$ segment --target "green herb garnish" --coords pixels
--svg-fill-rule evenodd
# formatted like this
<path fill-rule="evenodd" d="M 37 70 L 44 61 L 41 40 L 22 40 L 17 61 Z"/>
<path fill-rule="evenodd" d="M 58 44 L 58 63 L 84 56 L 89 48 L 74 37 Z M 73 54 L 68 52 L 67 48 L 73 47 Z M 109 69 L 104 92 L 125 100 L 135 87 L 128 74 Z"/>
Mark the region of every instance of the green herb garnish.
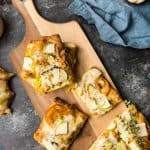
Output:
<path fill-rule="evenodd" d="M 57 143 L 53 141 L 51 141 L 51 144 L 54 145 L 58 146 L 58 143 Z"/>
<path fill-rule="evenodd" d="M 136 142 L 140 147 L 144 147 L 144 143 L 143 145 L 144 141 L 143 138 L 139 137 L 138 137 L 136 141 Z"/>
<path fill-rule="evenodd" d="M 137 125 L 137 121 L 132 119 L 131 119 L 129 123 L 129 126 L 130 132 L 136 135 L 138 135 L 140 131 L 140 129 Z"/>
<path fill-rule="evenodd" d="M 131 104 L 131 101 L 130 101 L 126 99 L 125 101 L 124 99 L 124 101 L 127 107 L 128 106 Z"/>

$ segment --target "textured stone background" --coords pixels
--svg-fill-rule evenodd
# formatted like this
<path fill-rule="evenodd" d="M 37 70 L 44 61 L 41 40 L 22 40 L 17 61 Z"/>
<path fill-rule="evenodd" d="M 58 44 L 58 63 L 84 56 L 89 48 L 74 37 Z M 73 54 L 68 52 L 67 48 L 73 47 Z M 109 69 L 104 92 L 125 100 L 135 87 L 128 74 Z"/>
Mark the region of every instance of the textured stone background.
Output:
<path fill-rule="evenodd" d="M 95 49 L 98 53 L 103 62 L 123 97 L 130 100 L 137 105 L 139 109 L 144 113 L 150 122 L 150 49 L 144 50 L 138 50 L 129 48 L 125 48 L 105 43 L 100 40 L 97 32 L 94 26 L 88 25 L 86 21 L 79 17 L 74 16 L 67 8 L 71 1 L 72 0 L 35 0 L 35 4 L 40 14 L 47 19 L 51 21 L 60 22 L 64 22 L 70 20 L 75 19 L 80 22 L 80 23 L 91 42 Z M 16 77 L 11 80 L 11 88 L 15 91 L 16 95 L 14 99 L 12 107 L 14 111 L 13 116 L 6 116 L 0 119 L 0 150 L 40 150 L 42 149 L 32 138 L 34 132 L 38 126 L 39 122 L 39 118 L 36 113 L 26 95 L 22 87 L 19 79 Z M 9 59 L 8 56 L 9 51 L 13 48 L 20 42 L 23 37 L 24 33 L 24 22 L 22 18 L 14 8 L 10 5 L 0 6 L 0 14 L 3 18 L 5 23 L 5 32 L 3 36 L 0 40 L 0 66 L 10 71 L 14 72 Z"/>

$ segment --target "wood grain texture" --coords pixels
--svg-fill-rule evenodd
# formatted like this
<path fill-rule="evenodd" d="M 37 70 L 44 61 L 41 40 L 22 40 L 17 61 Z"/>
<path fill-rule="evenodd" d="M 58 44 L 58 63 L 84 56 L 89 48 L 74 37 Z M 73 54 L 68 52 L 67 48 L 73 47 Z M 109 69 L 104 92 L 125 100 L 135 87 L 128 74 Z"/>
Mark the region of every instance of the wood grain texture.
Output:
<path fill-rule="evenodd" d="M 78 56 L 78 62 L 75 70 L 77 78 L 81 78 L 82 75 L 89 67 L 94 66 L 100 68 L 113 87 L 116 88 L 101 61 L 98 57 L 96 53 L 88 40 L 86 36 L 77 22 L 73 21 L 66 23 L 61 23 L 61 24 L 49 22 L 40 17 L 37 12 L 35 8 L 32 0 L 26 0 L 25 2 L 21 2 L 18 0 L 13 0 L 14 5 L 20 12 L 23 16 L 25 20 L 26 26 L 26 32 L 23 40 L 19 46 L 9 54 L 13 65 L 16 70 L 17 74 L 19 75 L 20 70 L 23 63 L 23 59 L 26 46 L 29 41 L 37 39 L 43 36 L 49 36 L 53 34 L 59 34 L 64 42 L 72 42 L 78 45 L 79 49 Z M 114 117 L 121 112 L 126 108 L 123 102 L 116 107 L 111 111 L 105 115 L 99 118 L 96 118 L 92 116 L 89 119 L 83 130 L 77 139 L 73 144 L 71 149 L 74 150 L 78 149 L 79 150 L 87 150 L 89 146 L 95 139 L 107 126 Z M 39 115 L 42 119 L 42 117 L 55 97 L 60 97 L 64 99 L 69 103 L 75 104 L 84 112 L 88 114 L 88 112 L 85 106 L 78 98 L 74 96 L 72 92 L 66 93 L 66 87 L 46 95 L 42 95 L 36 92 L 30 85 L 23 81 L 22 82 L 26 92 Z"/>

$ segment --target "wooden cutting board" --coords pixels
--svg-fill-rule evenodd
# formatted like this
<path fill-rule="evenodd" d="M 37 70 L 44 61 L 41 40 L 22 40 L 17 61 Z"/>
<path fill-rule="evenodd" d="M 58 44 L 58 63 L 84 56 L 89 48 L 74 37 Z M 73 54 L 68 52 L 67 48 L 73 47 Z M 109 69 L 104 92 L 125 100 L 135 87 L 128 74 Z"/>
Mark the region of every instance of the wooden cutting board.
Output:
<path fill-rule="evenodd" d="M 89 41 L 79 25 L 76 21 L 72 21 L 65 23 L 56 23 L 50 22 L 42 18 L 37 12 L 35 8 L 32 0 L 27 0 L 23 2 L 16 0 L 12 0 L 14 5 L 20 12 L 23 16 L 25 20 L 26 26 L 26 30 L 24 38 L 19 46 L 15 49 L 11 51 L 10 56 L 13 65 L 16 70 L 17 74 L 19 74 L 23 61 L 24 54 L 27 43 L 31 40 L 35 40 L 43 36 L 49 36 L 53 34 L 59 34 L 64 42 L 72 42 L 78 45 L 79 49 L 78 56 L 78 63 L 76 69 L 76 75 L 80 78 L 83 73 L 91 66 L 95 66 L 101 69 L 105 76 L 114 87 L 115 87 L 111 79 L 103 65 Z M 98 135 L 102 133 L 102 132 L 107 126 L 114 117 L 121 112 L 127 108 L 123 102 L 116 107 L 108 113 L 102 117 L 98 118 L 91 116 L 88 121 L 81 133 L 75 141 L 71 147 L 72 150 L 87 150 L 90 145 L 91 145 Z M 64 88 L 51 93 L 50 94 L 42 95 L 36 92 L 30 85 L 23 81 L 22 82 L 26 92 L 35 108 L 41 118 L 42 118 L 45 112 L 48 108 L 51 103 L 54 99 L 54 98 L 58 96 L 64 99 L 69 103 L 75 104 L 84 112 L 88 114 L 88 112 L 84 104 L 77 98 L 73 96 L 72 92 L 66 93 L 66 89 Z"/>

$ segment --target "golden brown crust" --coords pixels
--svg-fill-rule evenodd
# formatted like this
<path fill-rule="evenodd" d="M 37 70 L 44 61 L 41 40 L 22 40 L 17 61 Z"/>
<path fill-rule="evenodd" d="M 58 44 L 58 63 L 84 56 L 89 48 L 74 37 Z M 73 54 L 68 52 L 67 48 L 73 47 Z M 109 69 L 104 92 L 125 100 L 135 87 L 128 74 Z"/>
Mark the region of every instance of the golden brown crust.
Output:
<path fill-rule="evenodd" d="M 24 63 L 22 69 L 20 73 L 20 77 L 25 80 L 41 93 L 48 93 L 55 90 L 70 84 L 72 83 L 74 79 L 73 74 L 73 69 L 75 61 L 75 47 L 77 47 L 73 44 L 63 44 L 59 35 L 54 35 L 50 36 L 45 36 L 38 40 L 34 40 L 29 43 L 28 43 L 25 54 Z"/>
<path fill-rule="evenodd" d="M 81 112 L 73 105 L 67 103 L 63 100 L 59 98 L 56 98 L 47 111 L 43 119 L 39 128 L 35 133 L 34 135 L 34 139 L 46 148 L 46 146 L 43 142 L 43 140 L 47 138 L 47 134 L 45 134 L 45 128 L 46 128 L 50 127 L 52 131 L 53 130 L 56 131 L 57 127 L 56 122 L 61 119 L 61 120 L 65 117 L 67 116 L 72 118 L 70 121 L 68 119 L 68 132 L 67 134 L 53 135 L 53 142 L 57 143 L 57 146 L 59 146 L 58 150 L 67 150 L 69 146 L 73 141 L 76 137 L 78 133 L 79 133 L 85 122 L 87 118 L 87 116 Z M 49 143 L 51 141 L 50 139 Z M 50 130 L 49 132 L 51 132 Z"/>
<path fill-rule="evenodd" d="M 103 76 L 102 76 L 98 78 L 98 82 L 97 83 L 101 93 L 105 94 L 111 102 L 114 106 L 115 105 L 120 102 L 122 101 L 122 99 L 118 91 L 112 87 L 105 77 Z"/>
<path fill-rule="evenodd" d="M 65 101 L 58 97 L 57 96 L 55 100 L 49 108 L 47 112 L 46 113 L 45 118 L 46 122 L 50 125 L 54 123 L 54 121 L 58 119 L 59 117 L 60 119 L 60 116 L 68 115 L 72 115 L 72 116 L 76 117 L 77 114 L 79 114 L 83 116 L 83 117 L 86 116 L 81 114 L 83 113 L 80 113 L 76 106 L 71 104 L 66 103 Z"/>
<path fill-rule="evenodd" d="M 64 48 L 62 42 L 61 37 L 60 39 L 60 35 L 57 34 L 55 35 L 44 37 L 43 38 L 43 39 L 51 43 L 57 44 L 56 45 L 56 47 L 61 50 L 62 49 Z"/>

